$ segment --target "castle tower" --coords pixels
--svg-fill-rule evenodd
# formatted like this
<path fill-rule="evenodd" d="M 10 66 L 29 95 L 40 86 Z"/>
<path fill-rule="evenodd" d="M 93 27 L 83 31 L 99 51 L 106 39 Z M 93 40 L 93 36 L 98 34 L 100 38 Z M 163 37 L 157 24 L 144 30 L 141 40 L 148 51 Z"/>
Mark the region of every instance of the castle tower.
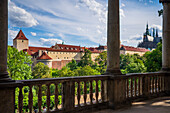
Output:
<path fill-rule="evenodd" d="M 29 43 L 29 41 L 26 37 L 22 31 L 23 30 L 20 30 L 16 37 L 13 39 L 13 47 L 17 49 L 19 50 L 17 51 L 20 51 L 24 49 L 28 49 Z"/>

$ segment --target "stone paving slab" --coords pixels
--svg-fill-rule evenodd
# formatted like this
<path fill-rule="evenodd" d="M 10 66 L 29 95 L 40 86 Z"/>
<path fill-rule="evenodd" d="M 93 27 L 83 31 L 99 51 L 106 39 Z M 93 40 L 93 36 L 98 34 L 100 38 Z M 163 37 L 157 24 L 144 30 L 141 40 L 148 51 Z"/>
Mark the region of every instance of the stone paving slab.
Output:
<path fill-rule="evenodd" d="M 111 110 L 109 109 L 96 112 L 92 112 L 95 113 L 170 113 L 170 97 L 159 97 L 161 98 L 157 98 L 141 102 L 134 102 L 132 107 L 123 109 L 115 110 Z"/>

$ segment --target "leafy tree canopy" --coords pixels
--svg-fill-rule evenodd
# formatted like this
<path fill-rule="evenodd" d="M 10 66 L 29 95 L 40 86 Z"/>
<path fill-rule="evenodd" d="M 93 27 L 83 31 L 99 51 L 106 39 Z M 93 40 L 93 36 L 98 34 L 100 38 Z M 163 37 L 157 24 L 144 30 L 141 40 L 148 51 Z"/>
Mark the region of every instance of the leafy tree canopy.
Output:
<path fill-rule="evenodd" d="M 52 76 L 52 71 L 48 66 L 43 63 L 39 62 L 40 63 L 37 63 L 33 69 L 33 73 L 32 74 L 34 79 L 45 78 L 51 78 Z"/>
<path fill-rule="evenodd" d="M 158 43 L 158 45 L 156 49 L 150 52 L 146 52 L 144 56 L 145 58 L 145 65 L 147 68 L 147 72 L 151 72 L 160 71 L 160 70 L 162 66 L 162 42 Z"/>
<path fill-rule="evenodd" d="M 31 72 L 32 74 L 31 67 L 32 63 L 31 58 L 32 57 L 25 52 L 21 51 L 20 52 L 15 48 L 9 46 L 8 49 L 7 64 L 7 66 L 8 70 L 7 68 L 10 77 L 14 80 L 21 80 L 28 79 L 32 79 Z"/>
<path fill-rule="evenodd" d="M 78 66 L 79 66 L 83 67 L 88 65 L 91 66 L 93 65 L 93 62 L 91 58 L 91 51 L 87 49 L 85 49 L 85 53 L 84 54 L 82 58 L 81 56 L 81 60 L 78 64 Z"/>

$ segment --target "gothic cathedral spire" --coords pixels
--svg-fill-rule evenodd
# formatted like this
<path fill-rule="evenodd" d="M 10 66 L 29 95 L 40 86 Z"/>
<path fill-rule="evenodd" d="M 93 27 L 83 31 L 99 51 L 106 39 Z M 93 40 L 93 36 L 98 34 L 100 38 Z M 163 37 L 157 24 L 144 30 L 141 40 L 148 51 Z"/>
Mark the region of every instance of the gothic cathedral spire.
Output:
<path fill-rule="evenodd" d="M 158 37 L 158 29 L 156 27 L 156 37 Z"/>
<path fill-rule="evenodd" d="M 153 28 L 153 37 L 155 37 L 155 28 Z"/>
<path fill-rule="evenodd" d="M 149 32 L 148 24 L 147 22 L 146 29 L 146 35 L 150 35 Z"/>

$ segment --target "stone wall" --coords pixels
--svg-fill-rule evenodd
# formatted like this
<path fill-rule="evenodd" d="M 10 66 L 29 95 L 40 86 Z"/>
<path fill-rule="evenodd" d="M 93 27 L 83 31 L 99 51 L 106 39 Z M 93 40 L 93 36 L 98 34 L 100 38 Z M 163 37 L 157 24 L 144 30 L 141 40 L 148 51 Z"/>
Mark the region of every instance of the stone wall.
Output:
<path fill-rule="evenodd" d="M 20 39 L 22 40 L 16 39 L 18 40 L 13 40 L 13 44 L 14 48 L 18 49 L 18 51 L 20 51 L 24 49 L 28 49 L 29 40 L 28 42 L 28 40 L 24 40 Z"/>

